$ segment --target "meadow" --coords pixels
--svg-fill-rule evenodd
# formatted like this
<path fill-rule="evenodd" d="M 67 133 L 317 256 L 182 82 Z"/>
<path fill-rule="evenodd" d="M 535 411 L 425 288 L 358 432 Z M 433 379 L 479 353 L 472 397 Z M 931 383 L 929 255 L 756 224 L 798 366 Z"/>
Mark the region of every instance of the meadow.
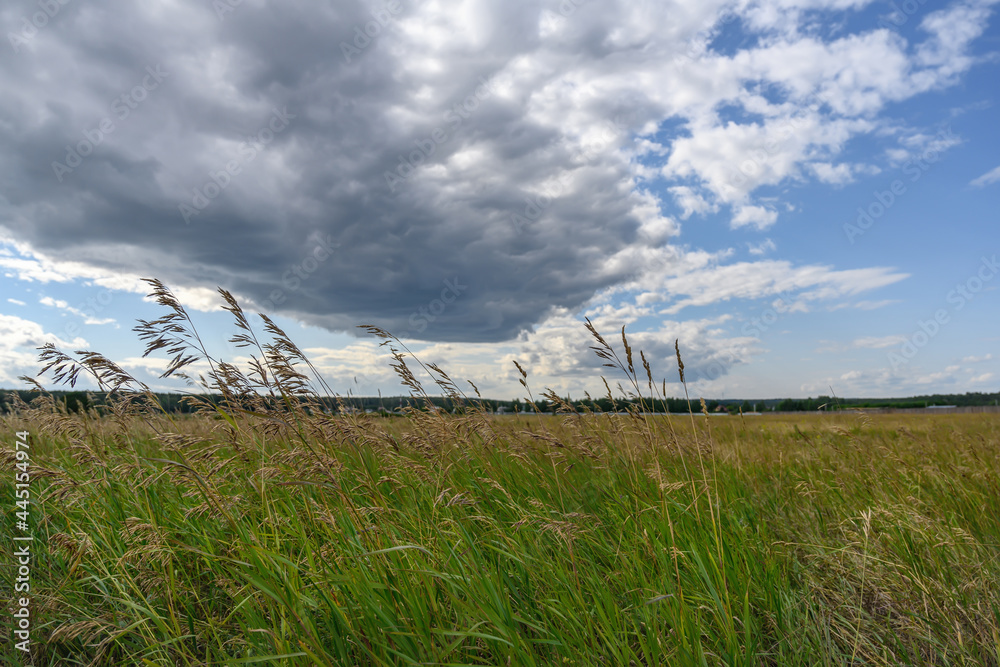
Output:
<path fill-rule="evenodd" d="M 5 665 L 1000 665 L 1000 415 L 875 415 L 841 413 L 708 418 L 695 399 L 687 417 L 643 414 L 641 400 L 660 393 L 642 353 L 636 365 L 625 333 L 611 343 L 593 328 L 594 350 L 633 401 L 622 413 L 581 412 L 566 405 L 558 416 L 489 415 L 440 368 L 419 363 L 392 335 L 369 326 L 392 353 L 394 368 L 414 396 L 426 396 L 425 384 L 466 403 L 463 415 L 411 408 L 405 419 L 324 412 L 328 391 L 302 353 L 273 322 L 263 318 L 264 338 L 225 292 L 242 343 L 255 360 L 248 372 L 210 358 L 184 308 L 154 280 L 154 294 L 168 314 L 136 327 L 151 353 L 163 349 L 173 358 L 168 374 L 183 374 L 196 360 L 210 361 L 212 373 L 201 381 L 225 397 L 218 405 L 192 395 L 202 410 L 192 417 L 164 413 L 141 383 L 101 354 L 68 354 L 48 346 L 41 355 L 50 376 L 69 384 L 88 373 L 107 391 L 102 412 L 69 413 L 44 393 L 4 418 L 0 497 L 15 501 L 15 431 L 30 432 L 32 658 L 13 649 L 9 626 L 1 649 Z M 13 510 L 3 513 L 3 534 L 18 535 Z M 7 567 L 3 596 L 12 609 L 12 568 Z M 519 367 L 530 399 L 529 370 Z"/>

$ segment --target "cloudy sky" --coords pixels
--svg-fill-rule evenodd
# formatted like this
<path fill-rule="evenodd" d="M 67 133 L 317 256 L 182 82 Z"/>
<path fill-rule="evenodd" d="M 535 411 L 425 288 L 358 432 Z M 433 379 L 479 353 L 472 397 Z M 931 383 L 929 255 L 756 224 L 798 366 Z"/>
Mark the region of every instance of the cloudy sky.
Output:
<path fill-rule="evenodd" d="M 156 379 L 166 361 L 146 358 L 131 326 L 159 314 L 140 278 L 157 276 L 178 292 L 216 356 L 237 362 L 243 353 L 226 341 L 234 331 L 213 290 L 223 285 L 250 309 L 271 314 L 312 357 L 336 391 L 361 395 L 402 393 L 381 347 L 356 326 L 375 323 L 397 334 L 420 356 L 497 398 L 523 396 L 512 360 L 523 363 L 536 394 L 548 386 L 563 394 L 602 393 L 600 360 L 590 351 L 584 316 L 609 336 L 624 324 L 672 395 L 681 395 L 672 345 L 679 339 L 693 393 L 712 397 L 893 396 L 937 392 L 996 391 L 1000 382 L 999 326 L 1000 40 L 995 0 L 738 0 L 453 0 L 215 0 L 10 0 L 0 8 L 0 263 L 0 387 L 22 386 L 16 376 L 35 373 L 37 345 L 103 351 L 158 389 L 179 386 Z"/>

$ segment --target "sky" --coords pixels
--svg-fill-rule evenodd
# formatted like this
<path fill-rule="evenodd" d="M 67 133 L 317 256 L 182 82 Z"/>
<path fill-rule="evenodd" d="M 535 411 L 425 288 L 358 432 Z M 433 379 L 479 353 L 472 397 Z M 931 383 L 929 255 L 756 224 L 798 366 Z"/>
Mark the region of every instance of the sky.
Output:
<path fill-rule="evenodd" d="M 682 396 L 673 344 L 680 345 L 690 393 L 712 398 L 867 397 L 995 391 L 1000 387 L 1000 232 L 1000 32 L 997 0 L 738 0 L 355 1 L 287 0 L 10 0 L 0 12 L 0 272 L 0 388 L 25 387 L 19 376 L 38 373 L 37 346 L 100 351 L 156 390 L 185 390 L 183 382 L 158 377 L 169 361 L 159 352 L 144 358 L 134 323 L 162 315 L 141 278 L 159 278 L 179 296 L 215 359 L 245 364 L 248 352 L 228 342 L 236 330 L 215 289 L 230 290 L 248 311 L 269 314 L 306 353 L 338 394 L 402 395 L 387 349 L 358 325 L 378 325 L 398 336 L 421 361 L 437 363 L 465 388 L 496 398 L 525 397 L 514 361 L 522 363 L 535 396 L 547 388 L 576 399 L 625 379 L 595 356 L 584 318 L 618 345 L 622 326 L 671 396 Z"/>

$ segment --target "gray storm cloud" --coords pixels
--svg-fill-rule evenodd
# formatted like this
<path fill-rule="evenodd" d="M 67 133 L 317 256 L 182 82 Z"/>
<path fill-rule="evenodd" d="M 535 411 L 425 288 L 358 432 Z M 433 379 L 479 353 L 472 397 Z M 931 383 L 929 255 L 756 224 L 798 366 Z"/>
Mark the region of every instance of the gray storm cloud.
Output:
<path fill-rule="evenodd" d="M 404 2 L 373 10 L 360 3 L 256 3 L 247 1 L 213 9 L 210 3 L 138 6 L 122 2 L 67 2 L 31 39 L 3 56 L 4 89 L 17 91 L 0 101 L 4 225 L 18 238 L 55 259 L 80 259 L 113 270 L 155 275 L 175 285 L 225 286 L 261 307 L 334 329 L 350 330 L 362 322 L 437 340 L 507 340 L 541 321 L 553 307 L 578 307 L 595 293 L 630 277 L 621 268 L 609 269 L 604 261 L 634 242 L 640 226 L 627 163 L 614 150 L 628 138 L 625 126 L 589 154 L 566 141 L 567 120 L 531 112 L 532 97 L 562 73 L 548 61 L 521 75 L 510 64 L 537 47 L 537 6 L 522 4 L 480 6 L 485 15 L 476 19 L 481 44 L 432 47 L 424 36 L 412 34 L 416 6 Z M 571 127 L 589 130 L 627 110 L 609 97 Z M 448 281 L 459 281 L 465 288 L 442 308 L 441 293 Z M 16 31 L 21 15 L 10 5 L 3 12 L 4 27 Z M 582 10 L 562 19 L 589 21 Z M 329 251 L 321 262 L 315 254 L 324 243 Z"/>
<path fill-rule="evenodd" d="M 774 205 L 752 199 L 754 188 L 803 178 L 805 173 L 847 178 L 852 170 L 833 163 L 848 138 L 878 129 L 871 116 L 886 104 L 948 83 L 973 61 L 963 55 L 988 10 L 956 3 L 919 24 L 927 39 L 912 49 L 900 36 L 874 29 L 825 41 L 799 33 L 811 12 L 858 11 L 866 2 L 790 0 L 751 3 L 735 14 L 727 2 L 473 1 L 436 6 L 401 0 L 378 3 L 235 0 L 130 3 L 119 0 L 5 3 L 0 18 L 7 39 L 0 64 L 0 227 L 53 260 L 75 260 L 115 273 L 152 275 L 179 287 L 226 287 L 258 308 L 335 330 L 353 331 L 362 322 L 426 340 L 495 342 L 514 339 L 563 309 L 577 312 L 597 295 L 620 288 L 695 304 L 725 298 L 680 277 L 687 251 L 668 245 L 681 229 L 662 209 L 672 206 L 683 220 L 728 208 L 732 225 L 766 229 L 780 217 Z M 730 55 L 711 49 L 719 30 L 736 28 L 768 37 Z M 851 276 L 821 269 L 818 281 L 837 294 L 852 290 Z M 718 111 L 735 104 L 750 113 L 745 123 L 728 122 Z M 733 182 L 737 167 L 750 175 Z"/>

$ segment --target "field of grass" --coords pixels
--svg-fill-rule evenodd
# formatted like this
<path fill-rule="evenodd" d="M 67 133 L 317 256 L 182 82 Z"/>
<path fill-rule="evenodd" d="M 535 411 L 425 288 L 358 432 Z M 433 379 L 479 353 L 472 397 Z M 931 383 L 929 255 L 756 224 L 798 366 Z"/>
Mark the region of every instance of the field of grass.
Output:
<path fill-rule="evenodd" d="M 111 395 L 112 414 L 66 414 L 44 396 L 3 420 L 1 496 L 15 502 L 13 433 L 30 431 L 33 665 L 1000 665 L 1000 415 L 822 415 L 704 418 L 651 416 L 639 413 L 493 417 L 471 408 L 463 416 L 413 410 L 406 419 L 326 415 L 316 408 L 298 349 L 268 322 L 271 342 L 259 344 L 250 328 L 239 327 L 257 348 L 261 373 L 247 375 L 217 363 L 210 382 L 228 392 L 225 404 L 185 418 L 159 413 L 119 367 L 100 356 L 73 359 L 49 349 L 51 373 L 94 372 L 105 386 L 139 392 Z M 167 299 L 175 316 L 146 324 L 147 342 L 167 349 L 177 359 L 198 346 L 197 337 Z M 656 390 L 633 370 L 631 349 L 618 353 L 595 333 L 597 351 L 618 364 L 636 392 Z M 424 391 L 402 352 L 396 351 L 396 371 L 416 395 Z M 7 664 L 27 664 L 11 646 L 9 626 L 1 649 Z M 445 391 L 458 392 L 442 370 L 426 368 Z M 17 535 L 13 510 L 3 513 L 3 534 Z M 12 567 L 2 590 L 12 607 Z"/>

